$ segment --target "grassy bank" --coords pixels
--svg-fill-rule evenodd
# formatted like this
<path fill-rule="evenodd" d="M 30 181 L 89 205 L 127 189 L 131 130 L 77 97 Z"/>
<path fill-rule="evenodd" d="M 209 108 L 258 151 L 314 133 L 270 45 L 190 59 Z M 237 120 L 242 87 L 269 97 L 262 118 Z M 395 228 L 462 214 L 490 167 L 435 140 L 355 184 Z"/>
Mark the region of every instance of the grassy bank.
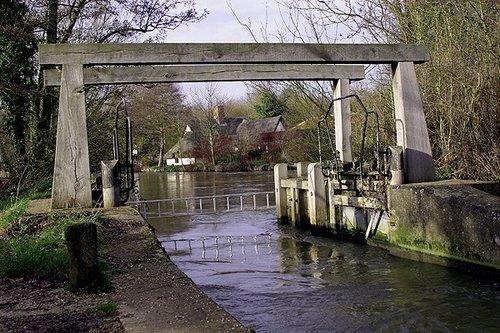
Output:
<path fill-rule="evenodd" d="M 0 276 L 9 277 L 19 277 L 28 276 L 38 278 L 63 278 L 67 276 L 68 264 L 68 256 L 64 236 L 64 227 L 71 223 L 85 222 L 96 219 L 82 214 L 58 215 L 40 215 L 32 216 L 24 214 L 29 204 L 30 199 L 22 199 L 10 205 L 0 213 L 0 251 L 2 255 L 0 259 Z"/>
<path fill-rule="evenodd" d="M 51 180 L 47 179 L 38 183 L 16 200 L 9 198 L 0 202 L 0 254 L 0 277 L 8 277 L 12 278 L 23 277 L 31 277 L 41 279 L 48 279 L 65 280 L 68 275 L 68 252 L 64 235 L 65 227 L 70 224 L 88 222 L 99 224 L 98 216 L 80 211 L 68 213 L 52 213 L 32 215 L 26 213 L 31 201 L 40 198 L 46 198 L 50 196 Z M 111 285 L 108 272 L 111 268 L 103 261 L 101 267 L 103 272 L 99 286 L 94 286 L 98 291 L 109 290 Z"/>

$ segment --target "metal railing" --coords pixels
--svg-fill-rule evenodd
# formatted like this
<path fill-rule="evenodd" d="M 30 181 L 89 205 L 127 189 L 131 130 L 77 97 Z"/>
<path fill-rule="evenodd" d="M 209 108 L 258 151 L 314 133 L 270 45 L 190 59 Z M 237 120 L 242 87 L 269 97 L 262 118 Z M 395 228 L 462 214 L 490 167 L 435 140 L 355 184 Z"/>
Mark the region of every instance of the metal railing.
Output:
<path fill-rule="evenodd" d="M 130 206 L 136 206 L 140 212 L 145 218 L 152 217 L 182 216 L 234 212 L 241 211 L 260 210 L 273 209 L 275 205 L 274 191 L 269 192 L 257 192 L 234 194 L 180 198 L 128 201 L 126 204 Z"/>

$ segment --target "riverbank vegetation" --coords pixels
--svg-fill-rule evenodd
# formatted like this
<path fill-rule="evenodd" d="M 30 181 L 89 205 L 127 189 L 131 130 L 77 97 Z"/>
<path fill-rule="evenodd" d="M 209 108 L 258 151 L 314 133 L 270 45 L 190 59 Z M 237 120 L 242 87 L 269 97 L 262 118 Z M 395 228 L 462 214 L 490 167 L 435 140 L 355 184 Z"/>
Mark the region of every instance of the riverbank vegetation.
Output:
<path fill-rule="evenodd" d="M 78 223 L 93 223 L 97 225 L 98 230 L 102 230 L 103 225 L 98 215 L 87 212 L 59 213 L 45 213 L 31 214 L 26 211 L 30 205 L 30 199 L 23 198 L 8 205 L 0 214 L 0 260 L 0 284 L 3 279 L 27 279 L 56 285 L 67 286 L 69 271 L 69 255 L 65 238 L 65 230 L 68 225 Z M 99 264 L 100 275 L 95 283 L 86 287 L 83 291 L 90 293 L 103 293 L 112 291 L 113 287 L 112 277 L 121 272 L 100 255 Z M 102 231 L 98 231 L 100 245 L 103 241 Z"/>
<path fill-rule="evenodd" d="M 440 178 L 450 178 L 500 180 L 500 146 L 497 139 L 500 135 L 500 68 L 499 64 L 500 44 L 500 13 L 497 2 L 486 0 L 456 1 L 395 1 L 349 0 L 338 2 L 301 0 L 279 0 L 284 16 L 280 29 L 274 33 L 282 41 L 299 40 L 303 42 L 338 43 L 416 43 L 425 45 L 430 49 L 431 61 L 416 67 L 437 173 Z M 394 123 L 390 76 L 390 68 L 383 66 L 368 66 L 368 83 L 353 86 L 369 108 L 378 112 L 383 118 L 381 127 L 392 142 Z M 278 90 L 303 100 L 311 108 L 301 108 L 308 115 L 302 118 L 298 109 L 290 108 L 292 115 L 285 117 L 290 120 L 297 116 L 297 122 L 318 118 L 308 110 L 324 110 L 332 94 L 327 85 L 292 83 L 273 84 Z M 273 37 L 266 33 L 261 39 L 266 41 Z M 257 40 L 258 33 L 252 31 L 252 36 Z M 260 31 L 269 31 L 271 27 L 267 26 Z M 360 125 L 353 120 L 353 128 Z"/>
<path fill-rule="evenodd" d="M 94 222 L 103 227 L 97 216 L 82 213 L 62 214 L 30 214 L 27 210 L 39 203 L 32 201 L 22 192 L 18 201 L 1 201 L 0 222 L 0 289 L 2 293 L 2 301 L 10 306 L 0 309 L 0 331 L 17 332 L 81 331 L 86 332 L 124 332 L 123 327 L 119 321 L 117 313 L 117 304 L 111 300 L 112 283 L 111 277 L 118 270 L 104 261 L 100 262 L 102 279 L 92 292 L 71 293 L 67 290 L 68 272 L 68 253 L 64 236 L 64 229 L 69 224 L 84 222 Z"/>
<path fill-rule="evenodd" d="M 117 43 L 131 41 L 157 41 L 165 37 L 170 29 L 174 29 L 180 25 L 197 22 L 209 13 L 204 10 L 198 11 L 193 0 L 165 0 L 150 2 L 143 2 L 138 6 L 134 0 L 116 1 L 74 1 L 66 2 L 51 0 L 2 0 L 0 4 L 0 94 L 0 186 L 0 193 L 14 182 L 27 189 L 39 180 L 52 175 L 55 146 L 55 135 L 57 127 L 58 89 L 43 86 L 43 74 L 37 66 L 37 49 L 39 44 L 50 43 Z M 87 89 L 86 95 L 89 106 L 88 118 L 89 146 L 92 151 L 100 155 L 99 161 L 112 155 L 111 140 L 107 144 L 102 142 L 111 135 L 113 121 L 115 102 L 121 100 L 122 89 L 103 87 Z M 99 134 L 107 133 L 101 139 Z"/>
<path fill-rule="evenodd" d="M 19 214 L 23 207 L 16 204 L 6 211 L 10 221 L 1 217 L 2 225 L 0 232 L 2 239 L 0 243 L 0 250 L 3 254 L 0 258 L 0 276 L 14 278 L 26 277 L 61 280 L 67 277 L 68 261 L 68 254 L 64 238 L 64 227 L 68 224 L 78 222 L 87 218 L 44 216 L 37 216 L 27 217 Z M 23 206 L 24 200 L 18 202 Z"/>
<path fill-rule="evenodd" d="M 2 255 L 0 259 L 0 277 L 18 278 L 23 277 L 63 280 L 68 276 L 68 254 L 64 237 L 64 229 L 67 224 L 92 221 L 97 222 L 95 217 L 79 213 L 63 215 L 49 214 L 31 215 L 26 213 L 31 201 L 28 194 L 16 201 L 3 203 L 3 209 L 0 213 L 0 251 Z"/>
<path fill-rule="evenodd" d="M 0 278 L 29 278 L 58 281 L 65 284 L 68 276 L 68 252 L 64 235 L 65 227 L 70 224 L 87 222 L 96 223 L 99 229 L 101 225 L 98 214 L 82 211 L 51 213 L 46 212 L 44 200 L 38 199 L 50 197 L 50 180 L 44 180 L 35 184 L 31 189 L 21 192 L 17 198 L 13 196 L 0 201 L 0 254 Z M 101 260 L 102 278 L 94 290 L 99 291 L 110 290 L 111 286 L 110 274 L 113 268 L 103 260 Z"/>

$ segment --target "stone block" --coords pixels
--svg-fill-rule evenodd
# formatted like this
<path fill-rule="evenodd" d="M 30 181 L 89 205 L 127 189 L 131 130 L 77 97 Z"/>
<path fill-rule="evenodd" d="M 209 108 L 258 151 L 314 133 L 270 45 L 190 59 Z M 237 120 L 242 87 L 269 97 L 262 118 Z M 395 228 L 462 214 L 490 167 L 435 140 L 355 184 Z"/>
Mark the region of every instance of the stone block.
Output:
<path fill-rule="evenodd" d="M 457 184 L 433 182 L 428 184 L 395 186 L 388 189 L 388 199 L 390 220 L 389 235 L 390 242 L 397 245 L 452 259 L 466 261 L 500 268 L 500 197 L 487 193 L 467 184 Z"/>

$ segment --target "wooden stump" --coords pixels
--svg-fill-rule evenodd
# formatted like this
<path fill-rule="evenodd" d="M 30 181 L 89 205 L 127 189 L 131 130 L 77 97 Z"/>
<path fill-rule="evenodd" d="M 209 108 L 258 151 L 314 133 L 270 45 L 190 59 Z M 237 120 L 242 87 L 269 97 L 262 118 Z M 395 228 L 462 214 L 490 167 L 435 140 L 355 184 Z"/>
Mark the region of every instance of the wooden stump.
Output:
<path fill-rule="evenodd" d="M 91 223 L 78 223 L 69 225 L 65 229 L 65 234 L 66 242 L 69 253 L 69 289 L 73 292 L 84 289 L 90 291 L 96 288 L 100 279 L 100 273 L 98 263 L 97 240 L 97 229 L 95 224 Z"/>

